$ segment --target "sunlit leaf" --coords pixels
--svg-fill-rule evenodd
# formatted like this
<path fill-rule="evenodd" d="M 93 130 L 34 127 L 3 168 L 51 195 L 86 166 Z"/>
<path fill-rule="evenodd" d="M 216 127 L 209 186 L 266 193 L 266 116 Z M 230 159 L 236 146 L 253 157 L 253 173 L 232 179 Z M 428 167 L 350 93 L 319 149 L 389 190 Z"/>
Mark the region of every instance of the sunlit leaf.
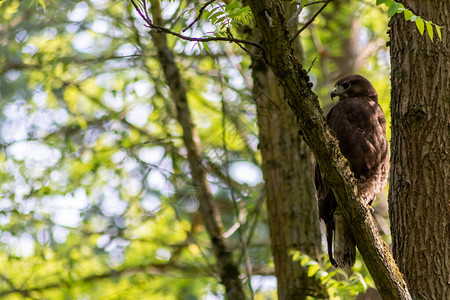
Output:
<path fill-rule="evenodd" d="M 401 6 L 401 4 L 396 2 L 395 2 L 393 3 L 392 3 L 388 10 L 388 16 L 389 18 L 396 14 Z"/>
<path fill-rule="evenodd" d="M 307 273 L 308 277 L 311 277 L 319 271 L 320 267 L 317 263 L 315 264 L 313 264 L 308 267 L 308 269 Z"/>
<path fill-rule="evenodd" d="M 207 42 L 202 42 L 202 44 L 205 49 L 208 53 L 211 53 L 211 51 L 209 47 Z"/>
<path fill-rule="evenodd" d="M 426 26 L 428 34 L 429 35 L 431 40 L 433 41 L 433 35 L 434 37 L 433 28 L 431 22 L 426 22 Z"/>
<path fill-rule="evenodd" d="M 424 31 L 424 21 L 419 17 L 415 22 L 416 25 L 421 35 L 423 35 Z"/>
<path fill-rule="evenodd" d="M 436 31 L 438 35 L 440 40 L 442 40 L 441 31 L 440 27 L 441 29 L 441 27 L 437 25 L 435 25 Z"/>
<path fill-rule="evenodd" d="M 413 17 L 413 13 L 409 10 L 405 9 L 407 10 L 404 10 L 404 12 L 405 20 L 409 20 Z"/>
<path fill-rule="evenodd" d="M 46 9 L 46 5 L 45 0 L 38 0 L 38 2 L 44 9 L 45 10 Z"/>

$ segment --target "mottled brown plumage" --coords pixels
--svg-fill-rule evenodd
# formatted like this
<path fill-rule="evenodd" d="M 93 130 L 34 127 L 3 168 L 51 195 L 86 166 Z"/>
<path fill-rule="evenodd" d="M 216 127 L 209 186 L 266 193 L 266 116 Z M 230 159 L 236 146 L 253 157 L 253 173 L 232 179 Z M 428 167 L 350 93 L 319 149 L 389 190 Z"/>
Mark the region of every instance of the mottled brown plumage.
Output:
<path fill-rule="evenodd" d="M 378 104 L 378 96 L 372 84 L 365 78 L 359 75 L 349 75 L 341 79 L 336 83 L 335 88 L 331 94 L 332 98 L 339 95 L 339 101 L 327 115 L 327 123 L 335 133 L 338 140 L 341 151 L 350 163 L 350 167 L 354 174 L 359 188 L 364 200 L 370 206 L 376 196 L 386 184 L 389 166 L 388 145 L 386 134 L 386 123 L 383 111 Z M 334 195 L 321 176 L 320 169 L 316 165 L 315 180 L 318 201 L 319 217 L 325 222 L 329 257 L 334 266 L 343 268 L 352 267 L 355 261 L 356 248 L 355 243 L 348 227 L 337 205 Z"/>

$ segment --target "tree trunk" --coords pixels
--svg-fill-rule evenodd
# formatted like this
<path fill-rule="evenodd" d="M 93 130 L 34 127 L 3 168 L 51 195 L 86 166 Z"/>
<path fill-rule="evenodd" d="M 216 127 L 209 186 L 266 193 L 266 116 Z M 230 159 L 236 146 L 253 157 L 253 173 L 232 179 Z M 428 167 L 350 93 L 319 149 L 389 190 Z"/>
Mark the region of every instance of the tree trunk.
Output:
<path fill-rule="evenodd" d="M 259 131 L 259 146 L 262 156 L 262 166 L 265 183 L 272 252 L 274 258 L 277 281 L 278 299 L 304 299 L 308 296 L 327 298 L 326 290 L 319 281 L 307 276 L 307 269 L 301 267 L 299 263 L 292 260 L 291 251 L 296 250 L 308 255 L 317 260 L 321 250 L 321 239 L 315 195 L 315 191 L 312 180 L 313 176 L 312 155 L 306 143 L 299 138 L 296 120 L 294 115 L 284 99 L 282 89 L 278 86 L 275 76 L 262 60 L 254 58 L 252 63 L 253 93 L 256 103 Z M 295 12 L 295 5 L 285 5 L 287 16 Z M 301 57 L 300 43 L 296 43 L 296 51 L 297 57 Z M 297 28 L 295 20 L 291 27 L 295 33 Z M 258 36 L 256 28 L 252 36 Z"/>
<path fill-rule="evenodd" d="M 444 27 L 442 31 L 442 41 L 434 33 L 434 43 L 429 37 L 426 31 L 422 37 L 413 22 L 405 21 L 403 15 L 397 15 L 391 20 L 392 112 L 391 166 L 389 204 L 394 257 L 414 299 L 432 299 L 441 300 L 450 298 L 449 278 L 450 264 L 450 193 L 450 132 L 449 128 L 450 114 L 450 38 L 449 34 L 450 22 L 450 2 L 438 0 L 411 0 L 401 2 L 422 18 Z"/>
<path fill-rule="evenodd" d="M 266 63 L 269 65 L 282 89 L 289 105 L 293 112 L 302 131 L 306 141 L 311 148 L 327 182 L 334 191 L 338 204 L 343 209 L 344 217 L 350 225 L 353 236 L 380 293 L 386 299 L 411 299 L 402 277 L 386 245 L 379 234 L 369 208 L 362 201 L 347 161 L 341 153 L 336 139 L 331 130 L 326 124 L 325 119 L 319 105 L 317 97 L 311 90 L 311 86 L 308 75 L 301 65 L 295 58 L 286 27 L 284 10 L 279 0 L 248 0 L 256 24 L 260 30 L 262 37 L 261 43 Z"/>
<path fill-rule="evenodd" d="M 246 299 L 243 287 L 239 277 L 240 273 L 239 268 L 233 260 L 232 254 L 223 235 L 223 228 L 219 212 L 216 205 L 207 180 L 207 172 L 202 158 L 200 140 L 193 122 L 187 99 L 187 93 L 184 81 L 175 62 L 175 57 L 172 51 L 168 48 L 167 41 L 165 34 L 151 31 L 152 39 L 157 49 L 160 62 L 162 66 L 166 81 L 170 89 L 177 111 L 177 119 L 183 130 L 183 139 L 187 152 L 187 157 L 191 171 L 192 180 L 200 206 L 200 211 L 205 226 L 210 238 L 216 259 L 218 271 L 221 279 L 221 283 L 225 286 L 225 291 L 227 299 L 231 299 L 242 300 Z M 161 9 L 160 4 L 158 0 L 151 0 L 151 9 L 154 24 L 162 24 Z"/>
<path fill-rule="evenodd" d="M 278 299 L 305 299 L 307 295 L 324 297 L 324 291 L 316 280 L 308 277 L 304 268 L 292 260 L 290 251 L 299 250 L 315 259 L 318 255 L 320 246 L 320 234 L 317 213 L 317 206 L 311 179 L 313 174 L 311 157 L 309 149 L 305 143 L 299 139 L 295 117 L 283 98 L 282 93 L 277 84 L 272 72 L 261 61 L 253 62 L 254 93 L 257 107 L 259 134 L 259 145 L 262 155 L 262 165 L 267 195 L 267 205 L 272 251 L 274 259 L 278 288 Z"/>

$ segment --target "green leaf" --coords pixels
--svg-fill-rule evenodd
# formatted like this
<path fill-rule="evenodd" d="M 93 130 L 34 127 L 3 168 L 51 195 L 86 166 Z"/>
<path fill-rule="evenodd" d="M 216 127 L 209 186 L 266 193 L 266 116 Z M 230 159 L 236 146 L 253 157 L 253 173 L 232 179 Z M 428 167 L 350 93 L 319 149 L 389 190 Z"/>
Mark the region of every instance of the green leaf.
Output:
<path fill-rule="evenodd" d="M 302 257 L 301 256 L 300 263 L 302 266 L 306 266 L 308 262 L 309 263 L 310 262 L 310 258 L 306 255 Z"/>
<path fill-rule="evenodd" d="M 292 250 L 293 251 L 290 251 L 289 255 L 291 255 L 292 259 L 291 257 L 292 261 L 299 261 L 301 257 L 301 255 L 300 251 L 298 251 Z"/>
<path fill-rule="evenodd" d="M 216 7 L 214 8 L 210 11 L 205 10 L 201 17 L 202 19 L 206 20 L 210 19 L 210 18 L 215 12 L 219 7 Z"/>
<path fill-rule="evenodd" d="M 313 264 L 309 266 L 307 273 L 308 277 L 312 277 L 313 275 L 319 271 L 320 267 L 318 264 Z"/>
<path fill-rule="evenodd" d="M 418 29 L 421 34 L 422 36 L 424 32 L 424 21 L 419 17 L 415 22 Z"/>
<path fill-rule="evenodd" d="M 436 30 L 440 40 L 442 40 L 441 30 L 440 29 L 441 27 L 437 25 L 435 25 Z"/>
<path fill-rule="evenodd" d="M 414 16 L 412 12 L 411 11 L 406 9 L 404 12 L 405 20 L 409 20 Z"/>
<path fill-rule="evenodd" d="M 44 0 L 38 0 L 38 3 L 42 6 L 44 10 L 46 9 L 46 5 Z"/>
<path fill-rule="evenodd" d="M 229 17 L 226 16 L 224 16 L 219 18 L 213 23 L 216 24 L 217 23 L 221 23 Z"/>
<path fill-rule="evenodd" d="M 251 9 L 247 6 L 242 8 L 241 8 L 229 14 L 229 17 L 232 18 L 237 17 L 250 10 Z"/>
<path fill-rule="evenodd" d="M 211 53 L 210 49 L 207 42 L 202 42 L 202 44 L 205 49 L 208 53 Z"/>
<path fill-rule="evenodd" d="M 428 34 L 429 35 L 431 40 L 433 41 L 433 38 L 434 34 L 431 22 L 426 22 L 426 26 Z"/>
<path fill-rule="evenodd" d="M 225 6 L 225 10 L 226 12 L 230 12 L 240 7 L 240 1 L 234 1 L 236 2 L 232 2 L 226 5 Z"/>
<path fill-rule="evenodd" d="M 217 22 L 217 19 L 224 14 L 223 13 L 222 11 L 218 11 L 220 12 L 216 12 L 210 16 L 210 21 L 214 24 L 218 23 Z"/>
<path fill-rule="evenodd" d="M 377 7 L 378 6 L 386 2 L 386 0 L 377 0 L 376 3 Z"/>
<path fill-rule="evenodd" d="M 395 15 L 401 6 L 402 5 L 396 2 L 395 2 L 389 7 L 388 12 L 388 17 L 390 18 Z"/>
<path fill-rule="evenodd" d="M 302 0 L 302 5 L 305 6 L 308 1 L 309 0 Z"/>

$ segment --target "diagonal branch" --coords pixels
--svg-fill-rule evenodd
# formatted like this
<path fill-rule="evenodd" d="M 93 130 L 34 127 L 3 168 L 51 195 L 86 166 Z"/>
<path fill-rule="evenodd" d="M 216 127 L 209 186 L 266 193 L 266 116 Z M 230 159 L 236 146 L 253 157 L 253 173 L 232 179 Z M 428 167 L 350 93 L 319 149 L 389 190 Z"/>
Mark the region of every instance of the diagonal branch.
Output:
<path fill-rule="evenodd" d="M 217 0 L 210 0 L 201 7 L 196 18 L 185 28 L 181 31 L 184 32 L 185 32 L 190 28 L 197 22 L 198 22 L 203 14 L 203 13 L 207 6 L 211 4 Z"/>
<path fill-rule="evenodd" d="M 299 34 L 307 28 L 325 8 L 332 0 L 327 0 L 321 8 L 315 13 L 311 19 L 304 24 L 302 28 L 299 29 L 291 39 L 289 42 L 291 43 L 297 38 Z"/>
<path fill-rule="evenodd" d="M 298 7 L 294 14 L 292 14 L 292 15 L 287 23 L 287 27 L 289 28 L 294 24 L 294 20 L 298 20 L 298 16 L 300 15 L 303 10 L 303 8 L 309 6 L 322 3 L 327 3 L 328 1 L 329 0 L 325 0 L 323 1 L 319 1 L 307 3 L 304 6 L 301 1 L 297 1 Z"/>
<path fill-rule="evenodd" d="M 351 230 L 361 254 L 380 293 L 384 299 L 403 300 L 410 300 L 411 298 L 403 278 L 390 253 L 387 244 L 382 240 L 369 208 L 360 199 L 360 195 L 348 163 L 341 153 L 336 138 L 326 123 L 319 105 L 317 97 L 311 90 L 311 84 L 308 76 L 302 65 L 295 59 L 292 46 L 289 41 L 284 12 L 283 8 L 279 0 L 248 0 L 257 25 L 262 34 L 262 43 L 267 62 L 277 78 L 287 100 L 297 119 L 298 124 L 320 167 L 324 172 L 326 181 L 332 188 L 336 196 L 338 203 L 343 209 L 344 216 L 351 226 Z"/>

